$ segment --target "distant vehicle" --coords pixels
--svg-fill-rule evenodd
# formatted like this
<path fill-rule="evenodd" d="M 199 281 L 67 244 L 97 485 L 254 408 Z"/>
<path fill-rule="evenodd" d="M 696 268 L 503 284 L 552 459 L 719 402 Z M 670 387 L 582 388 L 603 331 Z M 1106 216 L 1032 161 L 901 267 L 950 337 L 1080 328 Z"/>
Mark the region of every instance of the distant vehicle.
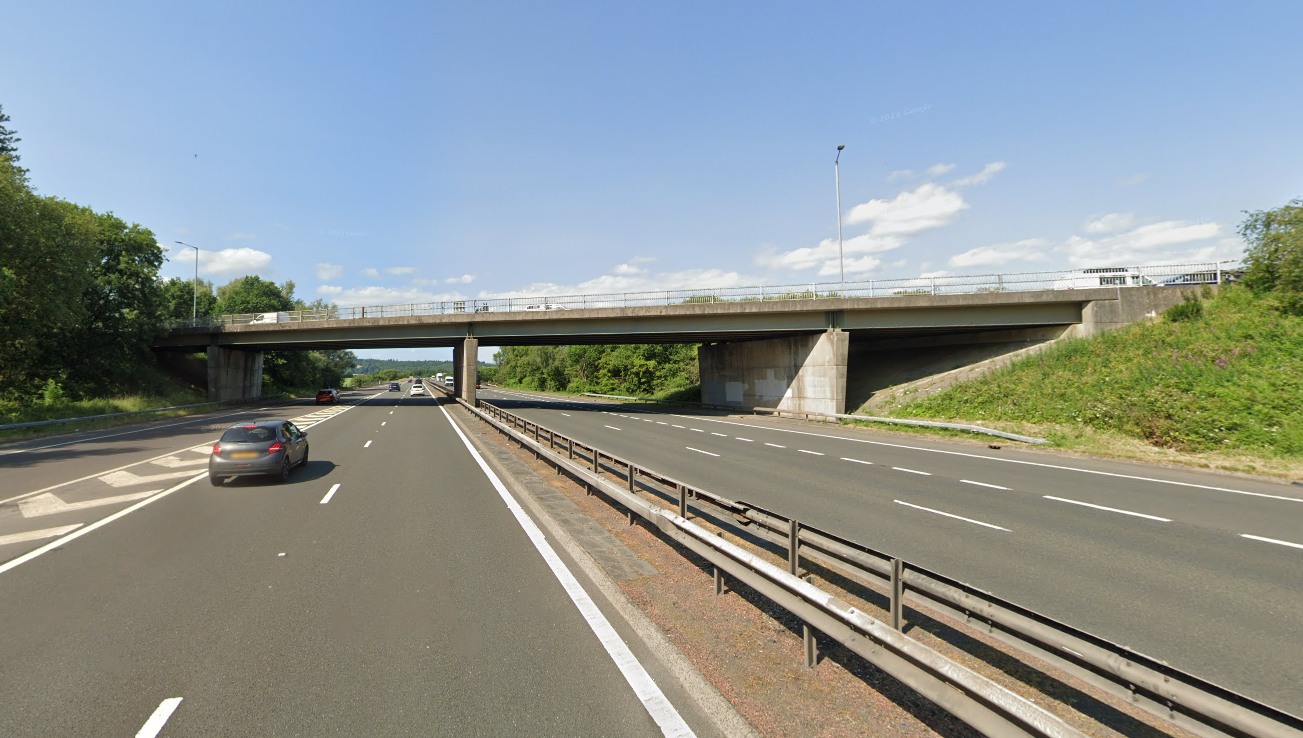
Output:
<path fill-rule="evenodd" d="M 397 382 L 390 382 L 389 387 L 389 391 L 401 391 L 401 385 Z"/>
<path fill-rule="evenodd" d="M 569 309 L 563 306 L 549 303 L 544 303 L 540 304 L 527 305 L 525 308 L 526 311 L 540 311 L 563 310 Z"/>
<path fill-rule="evenodd" d="M 288 482 L 291 469 L 307 463 L 309 450 L 306 434 L 288 421 L 259 421 L 239 424 L 229 427 L 212 449 L 208 467 L 210 483 L 217 487 L 227 478 L 250 475 L 272 475 L 282 482 Z"/>
<path fill-rule="evenodd" d="M 287 312 L 270 312 L 268 313 L 262 313 L 255 315 L 249 324 L 263 324 L 291 322 L 291 314 Z"/>
<path fill-rule="evenodd" d="M 444 381 L 445 373 L 437 373 L 434 380 L 438 383 L 442 383 Z"/>
<path fill-rule="evenodd" d="M 317 404 L 328 403 L 339 403 L 339 394 L 337 390 L 333 389 L 321 389 L 316 395 L 315 400 Z"/>
<path fill-rule="evenodd" d="M 427 393 L 423 385 L 419 384 L 415 384 L 411 390 L 411 395 L 415 396 L 418 395 L 423 395 Z"/>
<path fill-rule="evenodd" d="M 420 386 L 424 383 L 422 378 L 417 378 L 414 383 L 415 385 Z"/>
<path fill-rule="evenodd" d="M 448 387 L 455 387 L 455 379 L 453 375 L 446 375 L 444 381 L 445 385 Z"/>
<path fill-rule="evenodd" d="M 1118 268 L 1099 268 L 1085 269 L 1065 274 L 1055 281 L 1053 289 L 1059 290 L 1125 286 L 1153 286 L 1157 283 L 1133 269 L 1120 267 Z"/>

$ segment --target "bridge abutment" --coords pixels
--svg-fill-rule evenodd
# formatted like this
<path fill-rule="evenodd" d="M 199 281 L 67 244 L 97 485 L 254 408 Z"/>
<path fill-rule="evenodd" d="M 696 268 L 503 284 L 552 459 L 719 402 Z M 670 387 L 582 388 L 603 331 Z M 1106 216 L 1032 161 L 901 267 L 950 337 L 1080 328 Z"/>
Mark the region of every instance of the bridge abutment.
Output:
<path fill-rule="evenodd" d="M 478 370 L 478 339 L 473 337 L 466 337 L 460 345 L 454 347 L 455 395 L 474 406 L 476 401 L 476 381 Z"/>
<path fill-rule="evenodd" d="M 838 330 L 821 333 L 768 339 L 704 344 L 697 350 L 703 403 L 744 407 L 767 407 L 796 412 L 844 413 L 846 409 L 846 391 L 849 333 Z"/>
<path fill-rule="evenodd" d="M 220 401 L 252 399 L 261 396 L 264 353 L 210 346 L 207 350 L 208 364 L 208 401 Z"/>

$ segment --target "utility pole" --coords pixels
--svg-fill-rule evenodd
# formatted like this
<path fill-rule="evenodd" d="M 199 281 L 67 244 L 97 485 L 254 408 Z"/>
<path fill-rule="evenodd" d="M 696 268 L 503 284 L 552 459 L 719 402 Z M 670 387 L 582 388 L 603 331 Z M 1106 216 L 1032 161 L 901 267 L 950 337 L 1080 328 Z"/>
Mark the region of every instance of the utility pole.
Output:
<path fill-rule="evenodd" d="M 177 241 L 175 243 L 191 248 L 195 250 L 194 288 L 194 293 L 192 313 L 192 321 L 197 320 L 197 300 L 198 278 L 197 274 L 199 257 L 199 248 L 183 242 Z"/>
<path fill-rule="evenodd" d="M 842 216 L 840 202 L 839 161 L 840 154 L 846 145 L 837 145 L 837 155 L 835 159 L 835 174 L 837 218 L 839 257 L 840 289 L 840 296 L 845 297 L 844 257 L 842 233 Z"/>

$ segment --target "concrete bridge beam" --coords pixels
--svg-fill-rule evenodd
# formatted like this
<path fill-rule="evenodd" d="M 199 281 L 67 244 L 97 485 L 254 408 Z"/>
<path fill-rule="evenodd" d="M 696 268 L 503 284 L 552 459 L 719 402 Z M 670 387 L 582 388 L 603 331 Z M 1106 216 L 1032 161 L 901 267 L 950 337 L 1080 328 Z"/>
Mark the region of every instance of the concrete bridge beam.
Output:
<path fill-rule="evenodd" d="M 262 352 L 228 349 L 217 346 L 211 346 L 207 349 L 208 393 L 208 401 L 244 400 L 259 397 L 262 393 L 262 378 L 264 354 Z"/>
<path fill-rule="evenodd" d="M 703 402 L 710 404 L 776 408 L 796 412 L 845 413 L 849 341 L 849 334 L 838 329 L 822 333 L 760 340 L 705 344 L 698 349 L 698 356 Z"/>

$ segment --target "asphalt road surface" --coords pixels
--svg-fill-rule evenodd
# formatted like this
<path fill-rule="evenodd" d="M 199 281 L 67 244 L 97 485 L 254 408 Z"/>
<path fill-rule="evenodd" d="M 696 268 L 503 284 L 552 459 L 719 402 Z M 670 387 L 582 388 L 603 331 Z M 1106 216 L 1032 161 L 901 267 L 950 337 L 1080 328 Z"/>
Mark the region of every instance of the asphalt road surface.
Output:
<path fill-rule="evenodd" d="M 769 419 L 734 418 L 669 410 L 651 405 L 617 405 L 497 389 L 481 389 L 479 397 L 578 440 L 728 498 L 750 502 L 924 566 L 1125 645 L 1287 711 L 1303 714 L 1303 515 L 1303 489 L 1289 485 L 1133 463 L 1084 459 L 1005 447 L 997 451 L 970 444 Z"/>
<path fill-rule="evenodd" d="M 434 397 L 413 397 L 404 392 L 347 392 L 339 406 L 290 405 L 152 423 L 0 446 L 0 683 L 6 686 L 0 736 L 105 735 L 603 735 L 712 734 L 676 683 L 648 656 L 609 606 L 586 598 L 594 589 L 562 551 L 553 551 L 530 519 L 486 473 Z M 285 484 L 242 478 L 214 488 L 204 475 L 207 453 L 222 427 L 253 418 L 292 418 L 309 432 L 310 461 Z"/>

